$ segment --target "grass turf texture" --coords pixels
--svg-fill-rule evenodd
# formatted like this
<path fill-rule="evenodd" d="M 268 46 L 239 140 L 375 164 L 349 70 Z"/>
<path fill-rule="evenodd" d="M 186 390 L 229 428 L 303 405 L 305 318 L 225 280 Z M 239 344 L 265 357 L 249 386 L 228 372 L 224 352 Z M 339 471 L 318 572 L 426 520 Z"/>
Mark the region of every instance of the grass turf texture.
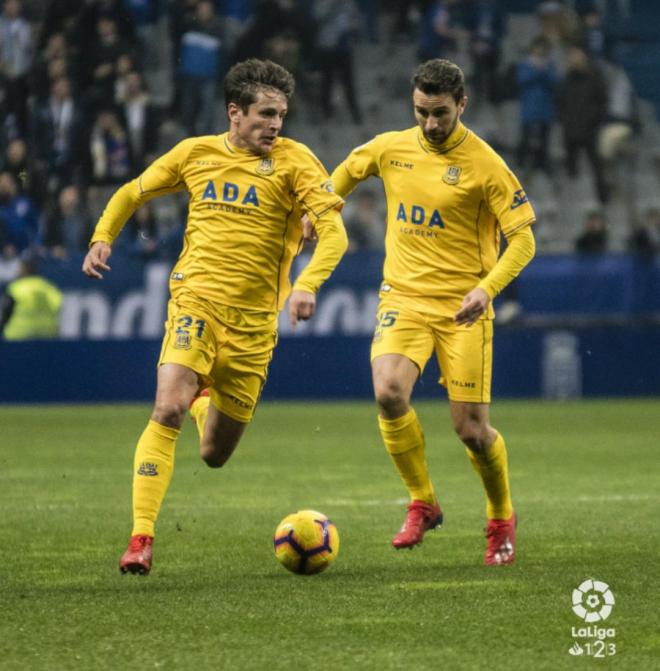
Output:
<path fill-rule="evenodd" d="M 395 552 L 388 543 L 404 518 L 405 493 L 380 443 L 372 404 L 263 404 L 229 466 L 213 472 L 198 459 L 195 427 L 187 421 L 178 446 L 174 479 L 161 512 L 151 576 L 120 576 L 117 563 L 130 531 L 130 489 L 133 448 L 150 410 L 146 406 L 0 407 L 0 669 L 318 669 L 480 669 L 659 668 L 657 451 L 660 421 L 656 400 L 569 403 L 497 402 L 492 420 L 508 440 L 514 499 L 520 519 L 518 560 L 512 567 L 483 567 L 484 504 L 480 485 L 450 427 L 446 404 L 416 403 L 427 436 L 429 465 L 446 515 L 445 529 L 429 533 L 420 549 Z M 273 558 L 271 535 L 282 516 L 306 506 L 323 511 L 337 524 L 342 539 L 339 558 L 325 574 L 307 577 L 290 575 Z M 605 626 L 616 628 L 616 656 L 607 660 L 570 656 L 571 626 L 586 626 L 571 611 L 571 591 L 589 576 L 609 583 L 617 602 Z"/>

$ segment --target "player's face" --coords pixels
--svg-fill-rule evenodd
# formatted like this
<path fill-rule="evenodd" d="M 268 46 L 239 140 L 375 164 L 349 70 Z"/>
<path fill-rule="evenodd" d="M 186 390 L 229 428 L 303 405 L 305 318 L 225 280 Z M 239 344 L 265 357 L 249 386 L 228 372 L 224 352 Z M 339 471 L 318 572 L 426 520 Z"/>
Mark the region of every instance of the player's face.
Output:
<path fill-rule="evenodd" d="M 413 93 L 413 103 L 416 120 L 428 142 L 435 145 L 442 144 L 450 136 L 465 108 L 467 101 L 467 96 L 457 103 L 449 93 L 433 94 L 426 94 L 416 88 Z"/>
<path fill-rule="evenodd" d="M 230 103 L 228 107 L 228 114 L 230 121 L 230 132 L 229 139 L 235 146 L 260 155 L 270 152 L 282 127 L 284 118 L 288 110 L 286 95 L 275 89 L 263 89 L 257 92 L 256 100 L 244 111 L 236 104 Z"/>

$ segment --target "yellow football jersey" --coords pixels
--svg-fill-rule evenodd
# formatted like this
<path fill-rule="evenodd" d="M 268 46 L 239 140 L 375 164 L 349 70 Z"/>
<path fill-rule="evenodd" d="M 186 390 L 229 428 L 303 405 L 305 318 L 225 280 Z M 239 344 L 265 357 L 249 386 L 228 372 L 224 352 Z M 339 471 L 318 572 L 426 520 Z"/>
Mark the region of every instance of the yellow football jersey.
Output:
<path fill-rule="evenodd" d="M 344 198 L 357 182 L 373 175 L 382 177 L 387 204 L 386 254 L 381 291 L 406 302 L 410 307 L 452 317 L 457 312 L 463 299 L 496 264 L 500 245 L 500 230 L 506 235 L 534 221 L 534 212 L 518 180 L 491 147 L 459 122 L 447 141 L 440 148 L 429 144 L 418 127 L 382 134 L 354 150 L 331 175 L 337 194 Z"/>
<path fill-rule="evenodd" d="M 331 209 L 341 209 L 344 201 L 333 193 L 329 176 L 319 161 L 306 146 L 288 138 L 279 138 L 270 153 L 263 156 L 235 147 L 225 134 L 186 139 L 155 161 L 136 179 L 122 187 L 111 199 L 97 226 L 91 242 L 103 241 L 111 244 L 132 212 L 140 205 L 157 196 L 184 190 L 190 194 L 188 217 L 182 252 L 171 274 L 170 289 L 173 297 L 188 291 L 209 302 L 272 315 L 282 307 L 291 290 L 289 278 L 291 264 L 302 243 L 301 214 L 306 213 L 314 223 Z M 346 239 L 343 228 L 334 237 Z"/>

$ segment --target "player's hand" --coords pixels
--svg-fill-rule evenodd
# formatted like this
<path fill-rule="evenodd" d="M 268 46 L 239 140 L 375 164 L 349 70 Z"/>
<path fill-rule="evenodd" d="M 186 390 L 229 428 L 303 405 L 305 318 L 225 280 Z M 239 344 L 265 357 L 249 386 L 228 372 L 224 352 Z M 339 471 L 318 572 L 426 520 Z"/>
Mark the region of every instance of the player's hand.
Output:
<path fill-rule="evenodd" d="M 464 297 L 461 308 L 454 316 L 454 320 L 457 325 L 466 325 L 471 327 L 487 309 L 490 302 L 490 298 L 484 289 L 479 288 L 475 288 Z"/>
<path fill-rule="evenodd" d="M 318 237 L 314 226 L 306 214 L 304 214 L 302 218 L 303 239 L 309 241 L 314 241 L 318 239 Z"/>
<path fill-rule="evenodd" d="M 310 292 L 302 290 L 293 290 L 289 299 L 289 316 L 291 326 L 295 328 L 297 322 L 301 320 L 305 321 L 311 318 L 315 312 L 316 304 L 316 295 Z"/>
<path fill-rule="evenodd" d="M 88 277 L 101 280 L 103 277 L 101 271 L 107 272 L 111 269 L 107 262 L 112 253 L 111 246 L 104 242 L 96 242 L 90 248 L 83 262 L 82 270 Z"/>

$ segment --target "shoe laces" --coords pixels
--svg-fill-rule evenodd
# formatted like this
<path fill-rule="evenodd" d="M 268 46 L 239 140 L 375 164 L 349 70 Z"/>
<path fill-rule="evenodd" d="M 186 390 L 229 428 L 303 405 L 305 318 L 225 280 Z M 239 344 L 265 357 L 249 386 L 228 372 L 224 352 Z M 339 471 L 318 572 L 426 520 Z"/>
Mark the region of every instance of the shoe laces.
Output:
<path fill-rule="evenodd" d="M 151 537 L 144 535 L 138 535 L 133 537 L 132 537 L 130 541 L 130 545 L 131 549 L 135 550 L 139 550 L 148 545 L 150 545 Z"/>
<path fill-rule="evenodd" d="M 420 525 L 424 523 L 426 519 L 431 517 L 431 506 L 420 501 L 414 501 L 408 505 L 408 513 L 403 527 L 409 527 L 415 525 Z"/>
<path fill-rule="evenodd" d="M 495 520 L 490 522 L 484 530 L 485 536 L 488 540 L 488 544 L 491 549 L 498 549 L 504 545 L 510 536 L 511 523 L 507 520 Z"/>

